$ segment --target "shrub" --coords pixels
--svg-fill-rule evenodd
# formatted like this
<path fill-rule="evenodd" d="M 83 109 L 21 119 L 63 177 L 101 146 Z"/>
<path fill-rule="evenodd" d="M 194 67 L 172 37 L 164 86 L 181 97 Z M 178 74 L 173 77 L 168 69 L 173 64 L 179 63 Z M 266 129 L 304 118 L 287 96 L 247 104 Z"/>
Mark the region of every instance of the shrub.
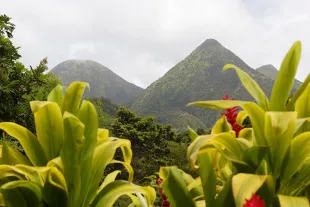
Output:
<path fill-rule="evenodd" d="M 289 98 L 292 88 L 301 53 L 301 43 L 296 41 L 285 57 L 273 87 L 270 101 L 256 82 L 242 70 L 233 65 L 226 65 L 223 70 L 234 69 L 244 86 L 256 101 L 256 103 L 247 101 L 225 100 L 205 101 L 195 102 L 188 105 L 222 110 L 238 106 L 244 109 L 237 116 L 237 123 L 242 123 L 245 118 L 249 117 L 252 127 L 242 129 L 237 137 L 231 126 L 225 117 L 220 118 L 213 127 L 211 135 L 201 136 L 196 135 L 187 151 L 187 157 L 192 167 L 198 170 L 200 176 L 195 179 L 176 167 L 164 167 L 160 169 L 160 176 L 163 181 L 161 185 L 172 206 L 184 206 L 188 207 L 195 206 L 226 206 L 246 207 L 253 206 L 275 206 L 288 207 L 293 206 L 308 207 L 310 196 L 310 108 L 310 74 L 293 96 Z"/>
<path fill-rule="evenodd" d="M 58 86 L 49 94 L 48 101 L 30 101 L 31 108 L 35 118 L 36 136 L 29 130 L 17 124 L 9 122 L 0 123 L 0 128 L 20 142 L 27 156 L 26 157 L 3 141 L 0 152 L 0 206 L 18 207 L 25 206 L 56 206 L 73 207 L 112 206 L 118 197 L 124 194 L 130 196 L 134 204 L 145 206 L 152 206 L 155 200 L 155 190 L 150 187 L 142 187 L 132 184 L 133 171 L 130 165 L 132 157 L 131 145 L 130 140 L 108 137 L 108 131 L 104 129 L 98 129 L 98 119 L 94 105 L 88 101 L 84 101 L 80 104 L 84 90 L 88 84 L 81 82 L 73 82 L 67 89 L 64 97 L 62 87 Z M 100 185 L 106 166 L 115 163 L 119 163 L 125 166 L 128 171 L 128 181 L 114 180 L 120 171 L 114 171 L 107 175 Z M 114 160 L 115 153 L 118 148 L 122 150 L 123 160 Z"/>

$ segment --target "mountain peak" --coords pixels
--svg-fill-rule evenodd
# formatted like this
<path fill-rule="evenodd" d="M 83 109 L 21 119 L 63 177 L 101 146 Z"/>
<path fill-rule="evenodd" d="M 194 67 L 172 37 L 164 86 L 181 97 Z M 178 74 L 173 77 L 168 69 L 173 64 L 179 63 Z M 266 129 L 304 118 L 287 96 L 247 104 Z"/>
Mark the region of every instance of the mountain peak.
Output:
<path fill-rule="evenodd" d="M 266 64 L 268 65 L 264 65 L 256 69 L 259 73 L 263 74 L 269 78 L 272 78 L 270 79 L 275 80 L 278 74 L 278 72 L 277 68 L 270 64 Z M 301 82 L 296 79 L 295 78 L 294 86 L 292 86 L 296 89 L 300 87 L 302 83 L 303 82 Z"/>
<path fill-rule="evenodd" d="M 76 81 L 80 81 L 89 82 L 91 90 L 85 92 L 85 97 L 91 97 L 96 98 L 103 97 L 111 100 L 116 103 L 123 103 L 131 100 L 139 95 L 143 92 L 143 89 L 133 84 L 128 82 L 116 74 L 108 68 L 97 62 L 92 60 L 87 60 L 71 59 L 62 62 L 55 66 L 50 72 L 58 76 L 62 81 L 63 85 L 68 86 L 71 82 Z"/>
<path fill-rule="evenodd" d="M 259 71 L 264 70 L 269 70 L 278 71 L 276 67 L 275 67 L 271 64 L 267 64 L 265 65 L 264 65 L 256 69 L 257 70 Z"/>
<path fill-rule="evenodd" d="M 217 40 L 210 38 L 212 39 L 208 39 L 204 41 L 201 45 L 203 47 L 222 47 L 222 46 Z"/>

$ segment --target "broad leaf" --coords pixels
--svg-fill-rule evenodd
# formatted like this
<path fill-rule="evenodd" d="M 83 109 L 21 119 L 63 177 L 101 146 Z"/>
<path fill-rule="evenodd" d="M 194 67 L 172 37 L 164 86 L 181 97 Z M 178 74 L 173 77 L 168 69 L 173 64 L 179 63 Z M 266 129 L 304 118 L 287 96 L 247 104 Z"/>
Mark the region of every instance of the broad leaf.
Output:
<path fill-rule="evenodd" d="M 160 169 L 160 178 L 164 180 L 163 181 L 161 185 L 169 201 L 172 206 L 178 206 L 195 207 L 195 204 L 192 197 L 190 193 L 187 189 L 187 187 L 182 175 L 181 171 L 176 167 L 163 167 L 161 168 Z"/>
<path fill-rule="evenodd" d="M 304 91 L 297 101 L 296 100 L 295 110 L 298 114 L 298 118 L 306 118 L 310 117 L 310 85 L 309 83 L 307 87 Z M 305 122 L 301 127 L 298 132 L 303 132 L 310 131 L 310 122 Z"/>
<path fill-rule="evenodd" d="M 121 173 L 121 170 L 116 170 L 112 172 L 105 176 L 104 180 L 97 191 L 98 192 L 100 192 L 105 186 L 114 181 L 115 181 L 116 177 Z"/>
<path fill-rule="evenodd" d="M 26 157 L 17 150 L 12 147 L 6 143 L 7 142 L 3 140 L 2 143 L 3 148 L 2 151 L 2 163 L 0 164 L 7 164 L 11 165 L 22 164 L 29 165 L 31 166 L 32 164 Z"/>
<path fill-rule="evenodd" d="M 35 122 L 37 137 L 43 149 L 48 160 L 51 160 L 60 155 L 60 151 L 62 147 L 64 136 L 63 120 L 61 111 L 57 103 L 51 102 L 33 101 L 29 103 L 34 114 Z"/>
<path fill-rule="evenodd" d="M 130 146 L 130 141 L 126 139 L 121 139 L 111 138 L 102 143 L 96 147 L 93 157 L 90 180 L 86 188 L 82 189 L 87 192 L 87 194 L 84 200 L 83 205 L 86 205 L 94 198 L 103 174 L 106 167 L 109 164 L 113 161 L 115 153 L 118 148 L 125 148 L 126 150 L 122 151 L 131 151 Z M 131 161 L 131 157 L 125 157 L 127 156 L 131 156 L 130 152 L 125 154 L 123 155 L 124 157 L 125 162 L 129 160 L 130 161 Z"/>
<path fill-rule="evenodd" d="M 62 108 L 63 98 L 63 86 L 59 85 L 57 85 L 49 94 L 47 100 L 51 102 L 54 102 L 58 104 L 60 108 Z"/>
<path fill-rule="evenodd" d="M 297 112 L 267 112 L 265 115 L 265 135 L 268 141 L 270 147 L 269 149 L 270 155 L 269 160 L 270 158 L 270 164 L 273 176 L 276 180 L 280 174 L 283 161 L 286 154 L 288 150 L 292 140 L 295 128 L 295 125 L 297 117 Z"/>
<path fill-rule="evenodd" d="M 43 192 L 45 200 L 49 205 L 49 206 L 66 207 L 68 206 L 68 194 L 66 185 L 66 181 L 61 172 L 59 171 L 55 168 L 51 168 L 48 172 L 47 174 L 46 181 L 44 185 Z"/>
<path fill-rule="evenodd" d="M 260 87 L 255 80 L 254 80 L 246 73 L 239 68 L 234 65 L 230 64 L 228 64 L 224 66 L 223 70 L 225 71 L 229 69 L 234 69 L 243 85 L 246 89 L 257 102 L 260 107 L 267 111 L 269 108 L 269 102 L 267 97 L 263 91 Z"/>
<path fill-rule="evenodd" d="M 62 150 L 60 156 L 63 163 L 64 169 L 64 174 L 66 181 L 68 190 L 69 200 L 69 206 L 74 206 L 78 204 L 80 198 L 79 196 L 81 188 L 81 164 L 83 159 L 82 154 L 83 156 L 83 149 L 85 140 L 84 135 L 84 131 L 85 127 L 83 123 L 79 119 L 73 115 L 65 111 L 64 118 L 64 141 Z"/>
<path fill-rule="evenodd" d="M 38 207 L 42 206 L 43 196 L 41 187 L 34 183 L 29 181 L 23 180 L 21 181 L 13 181 L 8 183 L 1 186 L 0 191 L 3 195 L 6 205 L 12 207 L 23 207 L 23 206 L 27 207 L 29 206 L 34 207 Z"/>
<path fill-rule="evenodd" d="M 83 123 L 85 127 L 84 134 L 85 142 L 83 147 L 81 169 L 83 169 L 81 172 L 81 189 L 86 189 L 89 184 L 92 168 L 92 162 L 93 156 L 97 141 L 98 123 L 98 118 L 96 110 L 94 106 L 91 102 L 87 101 L 83 101 L 78 116 L 79 120 Z M 86 198 L 87 190 L 82 190 L 84 191 L 80 192 L 80 197 L 84 199 Z"/>
<path fill-rule="evenodd" d="M 201 179 L 202 187 L 203 189 L 206 206 L 215 206 L 216 185 L 216 177 L 215 172 L 213 168 L 213 162 L 211 157 L 209 153 L 207 152 L 203 152 L 205 153 L 199 153 L 198 159 L 199 167 L 199 172 Z"/>
<path fill-rule="evenodd" d="M 286 165 L 283 169 L 283 179 L 287 179 L 287 180 L 291 179 L 294 174 L 300 169 L 305 162 L 306 160 L 310 159 L 310 131 L 301 134 L 296 137 L 291 141 L 290 150 L 288 155 L 286 159 Z"/>
<path fill-rule="evenodd" d="M 232 126 L 228 123 L 226 118 L 227 117 L 223 116 L 221 118 L 216 121 L 216 123 L 212 129 L 211 134 L 216 134 L 224 132 L 228 132 L 232 130 Z"/>
<path fill-rule="evenodd" d="M 253 137 L 253 129 L 251 128 L 245 128 L 240 131 L 238 136 L 239 138 L 243 138 L 249 141 L 252 141 Z"/>
<path fill-rule="evenodd" d="M 310 83 L 310 73 L 302 84 L 294 94 L 292 98 L 289 101 L 286 107 L 286 110 L 291 111 L 293 111 L 295 107 L 295 104 L 296 102 L 303 93 L 304 91 Z"/>
<path fill-rule="evenodd" d="M 231 108 L 237 106 L 241 106 L 250 102 L 245 101 L 227 100 L 213 100 L 209 101 L 199 101 L 190 103 L 186 106 L 197 106 L 206 108 L 217 109 L 226 109 Z"/>
<path fill-rule="evenodd" d="M 232 184 L 233 188 L 232 189 L 236 207 L 242 207 L 244 204 L 246 199 L 248 199 L 249 200 L 252 196 L 252 194 L 255 194 L 260 188 L 264 183 L 266 180 L 267 176 L 262 176 L 251 174 L 246 174 L 240 173 L 232 177 Z"/>
<path fill-rule="evenodd" d="M 138 186 L 126 181 L 117 180 L 110 183 L 101 190 L 97 195 L 91 204 L 90 207 L 109 206 L 113 206 L 114 202 L 122 195 L 131 194 L 135 193 L 135 194 L 139 193 L 143 194 L 148 206 L 153 206 L 156 196 L 155 190 L 153 188 L 149 187 L 142 187 Z"/>
<path fill-rule="evenodd" d="M 206 101 L 194 102 L 187 105 L 190 106 L 198 106 L 207 108 L 220 109 L 224 109 L 231 108 L 235 106 L 239 106 L 243 108 L 248 115 L 249 115 L 254 132 L 255 137 L 254 142 L 259 145 L 266 145 L 267 143 L 263 133 L 264 129 L 264 110 L 255 104 L 255 103 L 243 101 L 227 100 L 220 100 L 216 101 Z"/>
<path fill-rule="evenodd" d="M 278 195 L 278 196 L 280 207 L 309 207 L 309 200 L 305 197 L 295 197 L 282 195 Z"/>
<path fill-rule="evenodd" d="M 286 55 L 282 63 L 274 84 L 271 95 L 270 100 L 270 110 L 273 111 L 285 111 L 287 101 L 292 89 L 295 79 L 295 77 L 299 62 L 301 54 L 301 43 L 302 42 L 298 41 L 293 44 L 293 45 L 289 51 Z"/>
<path fill-rule="evenodd" d="M 63 101 L 62 110 L 63 113 L 67 111 L 68 112 L 74 115 L 77 115 L 79 110 L 80 104 L 85 88 L 88 87 L 89 89 L 89 84 L 84 82 L 74 82 L 70 84 L 66 91 L 65 96 Z"/>
<path fill-rule="evenodd" d="M 244 111 L 240 111 L 237 116 L 236 121 L 236 122 L 239 126 L 243 126 L 244 119 L 245 120 L 248 116 L 248 114 Z"/>
<path fill-rule="evenodd" d="M 36 166 L 43 166 L 47 163 L 47 159 L 42 147 L 41 146 L 36 136 L 26 128 L 14 123 L 7 122 L 3 122 L 1 123 L 0 124 L 0 129 L 4 130 L 7 133 L 18 140 L 22 146 L 26 154 L 32 163 Z"/>
<path fill-rule="evenodd" d="M 189 135 L 192 143 L 199 135 L 194 131 L 196 130 L 191 129 L 193 128 L 188 127 Z"/>

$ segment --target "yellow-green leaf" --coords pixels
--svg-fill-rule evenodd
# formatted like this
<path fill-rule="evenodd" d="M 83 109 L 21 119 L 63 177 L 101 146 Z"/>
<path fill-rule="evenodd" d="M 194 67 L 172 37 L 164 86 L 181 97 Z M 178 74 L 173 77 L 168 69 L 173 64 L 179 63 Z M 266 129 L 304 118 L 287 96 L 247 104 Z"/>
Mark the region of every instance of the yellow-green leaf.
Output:
<path fill-rule="evenodd" d="M 62 147 L 64 136 L 63 120 L 61 111 L 57 103 L 51 102 L 33 101 L 29 103 L 34 114 L 35 122 L 37 137 L 43 149 L 48 160 L 54 159 L 60 155 L 60 151 Z"/>
<path fill-rule="evenodd" d="M 232 130 L 232 126 L 228 123 L 226 118 L 227 117 L 223 116 L 221 118 L 216 121 L 216 123 L 212 129 L 211 134 L 216 134 L 224 132 L 228 132 Z"/>
<path fill-rule="evenodd" d="M 81 189 L 86 189 L 89 184 L 89 180 L 91 175 L 92 160 L 97 141 L 98 123 L 98 118 L 96 110 L 93 104 L 89 101 L 83 101 L 78 115 L 79 120 L 84 124 L 85 128 L 84 132 L 85 142 L 83 148 L 82 161 L 81 165 L 81 169 L 83 169 L 81 172 Z M 85 190 L 79 193 L 81 198 L 85 198 L 87 191 Z"/>
<path fill-rule="evenodd" d="M 295 197 L 283 195 L 278 195 L 279 203 L 280 203 L 280 207 L 309 207 L 309 200 L 305 197 Z"/>
<path fill-rule="evenodd" d="M 97 136 L 97 140 L 102 139 L 104 140 L 109 138 L 109 131 L 106 129 L 99 128 L 98 131 Z"/>
<path fill-rule="evenodd" d="M 286 107 L 287 110 L 289 111 L 293 111 L 295 106 L 295 104 L 296 102 L 303 93 L 304 91 L 310 83 L 310 73 L 302 84 L 294 94 L 290 100 L 289 101 Z"/>
<path fill-rule="evenodd" d="M 50 160 L 47 164 L 48 167 L 53 167 L 57 168 L 60 172 L 64 173 L 64 169 L 63 162 L 62 162 L 60 157 L 61 156 L 57 157 L 52 160 Z"/>
<path fill-rule="evenodd" d="M 59 85 L 57 85 L 49 94 L 47 100 L 51 102 L 54 102 L 58 104 L 60 108 L 62 107 L 63 99 L 63 86 Z"/>
<path fill-rule="evenodd" d="M 249 141 L 251 141 L 253 137 L 253 129 L 251 128 L 245 128 L 243 129 L 239 132 L 239 133 L 238 137 L 241 138 L 243 138 Z"/>
<path fill-rule="evenodd" d="M 109 163 L 111 164 L 119 164 L 123 165 L 126 169 L 128 173 L 128 181 L 131 182 L 133 181 L 134 171 L 131 165 L 130 164 L 130 163 L 120 161 L 116 160 L 114 160 Z"/>
<path fill-rule="evenodd" d="M 22 206 L 29 207 L 27 206 L 36 207 L 41 207 L 42 205 L 43 198 L 42 191 L 41 187 L 35 183 L 29 181 L 23 180 L 19 181 L 15 181 L 9 182 L 1 186 L 0 191 L 3 194 L 4 200 L 7 206 L 18 207 L 24 207 Z"/>
<path fill-rule="evenodd" d="M 297 116 L 297 112 L 267 112 L 265 115 L 265 137 L 267 138 L 268 142 L 270 154 L 270 159 L 271 163 L 270 164 L 274 179 L 277 179 L 280 174 L 284 158 L 289 148 L 294 133 Z"/>
<path fill-rule="evenodd" d="M 112 172 L 105 176 L 104 180 L 97 191 L 97 193 L 101 191 L 105 186 L 114 181 L 115 181 L 115 180 L 117 176 L 117 175 L 121 173 L 121 170 L 116 170 Z"/>
<path fill-rule="evenodd" d="M 287 101 L 292 89 L 295 79 L 295 77 L 299 62 L 301 54 L 301 42 L 297 40 L 292 46 L 286 55 L 282 63 L 274 84 L 271 95 L 270 100 L 270 110 L 273 111 L 285 111 Z"/>
<path fill-rule="evenodd" d="M 130 146 L 130 141 L 126 139 L 122 139 L 110 138 L 109 139 L 103 142 L 99 145 L 98 144 L 96 148 L 93 156 L 92 167 L 91 175 L 89 183 L 85 189 L 84 189 L 87 193 L 87 194 L 83 202 L 86 206 L 90 201 L 94 199 L 96 193 L 103 174 L 106 167 L 114 158 L 115 153 L 118 148 L 123 148 L 121 147 L 130 148 L 127 150 L 131 151 Z M 125 160 L 131 160 L 131 156 L 130 158 L 124 158 L 125 162 L 127 161 Z M 131 154 L 126 154 L 126 156 L 130 155 Z"/>
<path fill-rule="evenodd" d="M 255 80 L 254 80 L 246 73 L 239 68 L 234 65 L 230 64 L 228 64 L 224 66 L 223 70 L 225 71 L 229 69 L 234 69 L 243 85 L 246 89 L 257 102 L 260 107 L 267 111 L 269 108 L 269 102 L 267 97 L 263 91 L 260 87 Z"/>
<path fill-rule="evenodd" d="M 310 84 L 308 84 L 307 88 L 306 88 L 296 102 L 295 109 L 295 110 L 298 114 L 298 118 L 306 118 L 310 117 Z M 299 130 L 298 132 L 303 132 L 310 131 L 310 122 L 305 122 Z"/>
<path fill-rule="evenodd" d="M 18 140 L 22 146 L 26 154 L 32 163 L 37 166 L 43 166 L 47 163 L 47 159 L 42 147 L 39 142 L 36 136 L 26 128 L 14 123 L 8 122 L 3 122 L 1 123 L 0 124 L 0 129 L 4 130 L 7 133 Z"/>
<path fill-rule="evenodd" d="M 201 182 L 204 194 L 204 198 L 205 200 L 206 206 L 215 206 L 216 185 L 217 179 L 216 181 L 216 176 L 215 172 L 213 168 L 213 161 L 209 152 L 201 152 L 198 157 L 199 169 L 199 173 L 201 178 Z"/>
<path fill-rule="evenodd" d="M 298 171 L 305 162 L 307 160 L 310 158 L 310 131 L 300 134 L 294 138 L 291 142 L 289 153 L 286 159 L 286 165 L 282 171 L 284 171 L 283 174 L 283 179 L 287 179 L 287 180 L 291 179 L 294 174 Z"/>
<path fill-rule="evenodd" d="M 255 135 L 253 140 L 255 144 L 262 145 L 266 145 L 267 143 L 263 133 L 264 129 L 264 110 L 261 108 L 256 104 L 252 102 L 241 101 L 229 100 L 219 100 L 215 101 L 206 101 L 194 102 L 187 105 L 192 106 L 198 106 L 207 108 L 220 109 L 224 109 L 231 108 L 235 106 L 239 106 L 242 107 L 249 116 L 251 121 L 252 126 L 254 130 L 254 135 Z"/>
<path fill-rule="evenodd" d="M 178 206 L 195 207 L 195 204 L 192 197 L 190 192 L 188 191 L 187 186 L 182 175 L 181 171 L 176 167 L 161 167 L 160 170 L 159 174 L 161 179 L 163 179 L 161 186 L 170 203 L 173 206 Z"/>
<path fill-rule="evenodd" d="M 237 106 L 241 106 L 250 102 L 245 101 L 227 100 L 213 100 L 209 101 L 199 101 L 190 103 L 186 106 L 197 106 L 206 108 L 217 109 L 226 109 L 231 108 Z"/>
<path fill-rule="evenodd" d="M 239 126 L 243 126 L 244 119 L 245 120 L 248 116 L 248 114 L 244 111 L 240 111 L 237 116 L 236 121 L 236 122 Z"/>
<path fill-rule="evenodd" d="M 267 176 L 263 176 L 251 174 L 246 174 L 240 173 L 232 177 L 232 189 L 236 207 L 242 207 L 244 204 L 246 199 L 248 199 L 249 200 L 252 196 L 252 194 L 255 194 L 260 188 L 264 183 L 266 180 Z"/>
<path fill-rule="evenodd" d="M 83 158 L 83 149 L 85 140 L 84 135 L 84 130 L 85 126 L 78 118 L 71 114 L 65 111 L 64 116 L 64 140 L 63 147 L 61 153 L 61 159 L 63 163 L 64 169 L 64 173 L 67 184 L 69 199 L 69 206 L 78 205 L 79 200 L 83 198 L 79 197 L 81 188 L 81 165 Z"/>
<path fill-rule="evenodd" d="M 189 134 L 191 141 L 192 141 L 196 140 L 194 139 L 198 137 L 198 134 L 194 131 L 196 130 L 191 129 L 193 128 L 188 127 Z"/>
<path fill-rule="evenodd" d="M 79 110 L 80 104 L 85 88 L 88 87 L 89 89 L 89 84 L 84 82 L 72 82 L 67 89 L 65 94 L 62 107 L 62 111 L 63 113 L 66 111 L 74 115 L 77 115 Z"/>
<path fill-rule="evenodd" d="M 113 206 L 114 202 L 122 195 L 131 194 L 135 194 L 139 193 L 143 194 L 148 206 L 153 206 L 156 196 L 155 190 L 153 188 L 149 187 L 142 187 L 138 186 L 126 181 L 125 181 L 118 180 L 111 183 L 110 183 L 101 190 L 97 195 L 91 204 L 90 207 L 109 206 Z"/>
<path fill-rule="evenodd" d="M 3 147 L 2 152 L 2 162 L 1 164 L 15 165 L 18 164 L 32 165 L 32 163 L 22 154 L 17 150 L 10 146 L 3 140 L 2 143 Z"/>
<path fill-rule="evenodd" d="M 66 181 L 63 175 L 60 171 L 55 168 L 50 168 L 50 169 L 47 174 L 46 181 L 44 185 L 43 192 L 45 200 L 49 205 L 49 206 L 66 207 L 68 206 L 68 194 L 66 185 Z"/>

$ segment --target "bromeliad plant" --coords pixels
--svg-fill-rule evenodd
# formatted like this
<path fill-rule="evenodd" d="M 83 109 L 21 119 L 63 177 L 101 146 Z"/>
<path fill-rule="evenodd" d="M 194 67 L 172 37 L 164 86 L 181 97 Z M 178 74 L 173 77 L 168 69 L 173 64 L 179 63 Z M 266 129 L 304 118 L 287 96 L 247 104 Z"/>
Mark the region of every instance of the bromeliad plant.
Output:
<path fill-rule="evenodd" d="M 153 187 L 142 187 L 132 184 L 133 170 L 130 164 L 132 157 L 131 144 L 129 140 L 109 137 L 106 129 L 98 129 L 98 120 L 95 108 L 90 101 L 81 101 L 83 93 L 88 84 L 81 82 L 73 82 L 67 89 L 64 97 L 62 86 L 57 86 L 49 95 L 47 101 L 34 101 L 30 103 L 35 120 L 36 136 L 27 129 L 14 123 L 0 123 L 0 128 L 11 136 L 16 138 L 21 144 L 27 156 L 26 157 L 5 142 L 0 147 L 0 206 L 17 207 L 34 207 L 38 206 L 65 207 L 112 206 L 119 196 L 126 195 L 132 198 L 132 206 L 152 206 L 156 196 Z M 120 163 L 128 170 L 128 181 L 115 180 L 120 171 L 114 171 L 107 175 L 101 184 L 101 182 L 106 166 L 115 163 Z M 123 160 L 114 160 L 115 153 L 118 148 L 122 150 Z"/>
<path fill-rule="evenodd" d="M 248 207 L 276 206 L 285 207 L 309 207 L 310 194 L 310 74 L 299 88 L 289 100 L 301 52 L 301 42 L 296 42 L 285 56 L 272 90 L 270 101 L 257 83 L 246 73 L 234 65 L 226 65 L 223 70 L 234 69 L 244 86 L 256 101 L 256 103 L 247 101 L 227 100 L 203 101 L 195 102 L 188 105 L 221 110 L 238 106 L 244 109 L 238 114 L 237 121 L 240 125 L 246 117 L 250 118 L 252 128 L 245 128 L 240 131 L 238 138 L 224 116 L 218 120 L 212 130 L 211 135 L 199 136 L 190 130 L 193 140 L 187 151 L 187 157 L 192 167 L 198 169 L 200 177 L 194 179 L 176 167 L 164 167 L 160 169 L 160 177 L 164 180 L 161 186 L 173 207 L 192 207 L 196 206 L 217 207 L 225 206 Z"/>

